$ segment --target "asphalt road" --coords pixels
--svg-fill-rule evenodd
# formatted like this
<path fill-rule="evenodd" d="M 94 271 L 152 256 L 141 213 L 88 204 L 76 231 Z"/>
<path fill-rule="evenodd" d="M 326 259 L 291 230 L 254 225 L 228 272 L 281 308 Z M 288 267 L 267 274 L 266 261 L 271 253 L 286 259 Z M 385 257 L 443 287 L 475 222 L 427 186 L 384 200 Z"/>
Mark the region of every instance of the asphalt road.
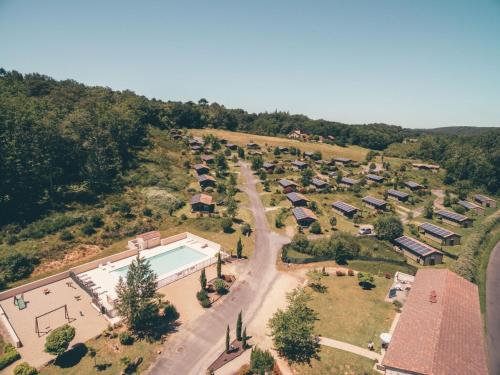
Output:
<path fill-rule="evenodd" d="M 498 242 L 495 247 L 490 256 L 487 272 L 486 292 L 487 331 L 487 341 L 490 375 L 500 375 L 500 242 Z"/>
<path fill-rule="evenodd" d="M 149 373 L 154 375 L 177 374 L 187 375 L 192 374 L 204 374 L 207 368 L 224 349 L 225 331 L 228 323 L 234 336 L 235 324 L 239 310 L 243 311 L 245 323 L 249 322 L 255 317 L 261 306 L 274 281 L 278 276 L 278 272 L 275 267 L 276 258 L 282 245 L 290 240 L 270 230 L 265 214 L 265 211 L 256 188 L 254 177 L 247 163 L 240 163 L 241 174 L 246 179 L 243 189 L 249 197 L 250 205 L 255 221 L 254 229 L 255 237 L 255 245 L 254 254 L 245 266 L 243 274 L 238 275 L 238 280 L 232 288 L 230 294 L 198 318 L 181 327 L 178 332 L 171 336 L 166 342 L 161 355 L 150 369 Z M 193 292 L 192 298 L 196 298 Z"/>

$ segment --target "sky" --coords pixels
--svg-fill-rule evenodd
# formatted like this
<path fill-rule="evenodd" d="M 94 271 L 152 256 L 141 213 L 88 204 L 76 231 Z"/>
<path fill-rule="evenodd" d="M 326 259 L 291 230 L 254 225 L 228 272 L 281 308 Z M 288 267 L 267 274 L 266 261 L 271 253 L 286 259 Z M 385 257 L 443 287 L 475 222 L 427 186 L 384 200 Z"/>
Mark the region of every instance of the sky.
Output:
<path fill-rule="evenodd" d="M 25 73 L 38 72 L 59 79 L 72 79 L 91 85 L 103 85 L 119 90 L 129 89 L 139 94 L 164 100 L 197 101 L 201 98 L 233 108 L 242 108 L 250 112 L 285 111 L 346 123 L 368 123 L 381 122 L 415 128 L 447 126 L 500 126 L 500 0 L 436 0 L 257 1 L 222 0 L 202 1 L 104 1 L 0 0 L 0 67 Z"/>

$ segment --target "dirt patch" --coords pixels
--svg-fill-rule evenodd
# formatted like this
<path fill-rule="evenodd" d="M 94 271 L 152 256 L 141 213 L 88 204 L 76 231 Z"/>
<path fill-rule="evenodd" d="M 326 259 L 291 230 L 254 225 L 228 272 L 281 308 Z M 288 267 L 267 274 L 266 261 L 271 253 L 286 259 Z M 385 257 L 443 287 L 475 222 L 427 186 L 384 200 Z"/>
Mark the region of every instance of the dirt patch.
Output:
<path fill-rule="evenodd" d="M 86 245 L 82 244 L 72 249 L 64 255 L 63 259 L 54 260 L 40 264 L 33 272 L 32 276 L 49 273 L 56 270 L 65 268 L 66 266 L 80 262 L 82 260 L 92 257 L 102 251 L 98 245 Z"/>

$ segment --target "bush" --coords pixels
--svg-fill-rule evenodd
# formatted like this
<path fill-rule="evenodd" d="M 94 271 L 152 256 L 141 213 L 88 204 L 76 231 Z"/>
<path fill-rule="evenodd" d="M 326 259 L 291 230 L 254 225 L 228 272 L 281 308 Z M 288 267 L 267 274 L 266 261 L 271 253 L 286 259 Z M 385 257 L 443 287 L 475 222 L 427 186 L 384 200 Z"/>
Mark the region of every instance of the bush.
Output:
<path fill-rule="evenodd" d="M 382 216 L 377 219 L 374 224 L 374 228 L 376 232 L 379 239 L 391 241 L 403 235 L 404 229 L 403 224 L 400 218 L 394 215 L 388 216 Z"/>
<path fill-rule="evenodd" d="M 226 291 L 227 291 L 225 282 L 221 279 L 216 279 L 214 283 L 214 287 L 217 293 L 217 294 L 222 295 L 226 293 Z"/>
<path fill-rule="evenodd" d="M 35 369 L 37 368 L 32 367 L 26 362 L 22 362 L 14 368 L 13 374 L 16 375 L 37 375 L 38 373 L 39 372 Z"/>
<path fill-rule="evenodd" d="M 121 332 L 119 335 L 119 340 L 122 345 L 132 345 L 134 341 L 134 339 L 132 335 L 129 334 L 131 333 L 125 332 Z"/>
<path fill-rule="evenodd" d="M 336 270 L 336 276 L 345 276 L 345 272 L 344 272 L 340 270 Z"/>
<path fill-rule="evenodd" d="M 92 215 L 90 219 L 90 223 L 94 228 L 98 228 L 102 226 L 104 223 L 103 219 L 101 215 Z"/>
<path fill-rule="evenodd" d="M 0 259 L 0 279 L 4 282 L 10 282 L 19 280 L 29 276 L 32 272 L 34 268 L 39 262 L 38 258 L 33 256 L 24 254 L 17 252 L 13 252 Z"/>
<path fill-rule="evenodd" d="M 241 233 L 246 236 L 246 235 L 250 235 L 251 233 L 251 228 L 249 224 L 246 223 L 242 225 L 241 229 Z"/>
<path fill-rule="evenodd" d="M 59 356 L 65 353 L 70 343 L 75 336 L 75 328 L 67 324 L 55 329 L 47 336 L 45 346 L 45 350 L 46 352 L 54 355 Z"/>
<path fill-rule="evenodd" d="M 233 222 L 232 219 L 228 218 L 223 218 L 220 223 L 222 229 L 224 233 L 230 233 L 232 229 Z"/>
<path fill-rule="evenodd" d="M 200 290 L 197 294 L 196 296 L 202 307 L 207 308 L 211 306 L 211 303 L 209 297 L 208 299 L 208 295 L 205 290 Z"/>
<path fill-rule="evenodd" d="M 61 232 L 59 236 L 59 239 L 63 241 L 70 241 L 74 239 L 74 235 L 70 232 L 67 230 L 65 230 Z"/>
<path fill-rule="evenodd" d="M 81 230 L 84 235 L 89 236 L 95 233 L 96 232 L 92 224 L 91 223 L 87 223 L 85 224 L 84 224 Z"/>
<path fill-rule="evenodd" d="M 349 276 L 354 276 L 354 271 L 352 269 L 348 269 L 348 271 L 347 272 Z"/>
<path fill-rule="evenodd" d="M 4 353 L 0 357 L 0 370 L 1 370 L 8 366 L 22 357 L 20 355 L 17 351 L 11 344 L 7 344 L 4 349 Z"/>
<path fill-rule="evenodd" d="M 175 306 L 174 305 L 169 303 L 164 309 L 163 314 L 166 320 L 170 323 L 176 321 L 178 318 L 179 320 L 180 315 Z"/>
<path fill-rule="evenodd" d="M 256 347 L 251 351 L 250 365 L 252 373 L 258 374 L 271 373 L 274 367 L 275 361 L 271 353 L 267 349 L 266 351 L 262 350 Z"/>
<path fill-rule="evenodd" d="M 314 234 L 320 234 L 321 232 L 321 224 L 320 226 L 319 222 L 316 221 L 312 223 L 310 227 L 310 232 Z"/>

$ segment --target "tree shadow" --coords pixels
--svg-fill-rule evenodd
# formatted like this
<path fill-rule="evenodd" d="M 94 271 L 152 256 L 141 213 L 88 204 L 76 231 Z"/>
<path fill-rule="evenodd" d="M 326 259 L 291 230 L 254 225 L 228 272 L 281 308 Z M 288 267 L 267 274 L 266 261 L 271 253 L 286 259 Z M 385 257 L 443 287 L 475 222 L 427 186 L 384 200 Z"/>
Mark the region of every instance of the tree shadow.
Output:
<path fill-rule="evenodd" d="M 87 354 L 88 350 L 87 346 L 82 343 L 76 343 L 71 349 L 55 359 L 54 364 L 61 368 L 68 368 L 73 367 L 79 363 L 83 357 Z"/>
<path fill-rule="evenodd" d="M 377 285 L 367 282 L 359 282 L 359 284 L 362 288 L 364 290 L 371 290 L 377 287 L 375 286 Z"/>

